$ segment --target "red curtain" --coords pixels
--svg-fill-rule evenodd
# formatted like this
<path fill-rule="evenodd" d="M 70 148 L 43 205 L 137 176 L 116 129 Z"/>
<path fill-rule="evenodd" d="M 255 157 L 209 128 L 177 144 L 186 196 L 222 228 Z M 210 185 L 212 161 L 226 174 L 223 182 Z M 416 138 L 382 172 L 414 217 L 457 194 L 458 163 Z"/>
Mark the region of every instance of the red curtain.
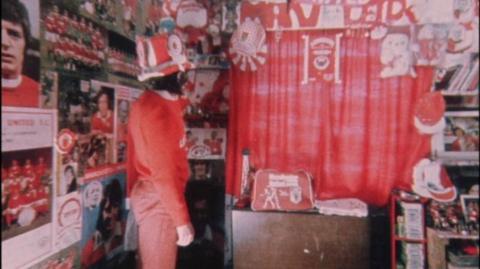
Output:
<path fill-rule="evenodd" d="M 314 176 L 314 189 L 317 200 L 353 197 L 374 205 L 385 205 L 393 187 L 410 189 L 413 165 L 421 158 L 427 156 L 430 149 L 429 136 L 419 134 L 413 124 L 413 108 L 417 99 L 424 93 L 429 91 L 432 82 L 433 68 L 415 67 L 417 77 L 404 76 L 384 79 L 380 78 L 381 67 L 380 58 L 380 42 L 366 37 L 368 30 L 348 30 L 340 40 L 340 78 L 342 82 L 338 84 L 320 79 L 302 85 L 304 62 L 304 35 L 333 36 L 335 31 L 284 31 L 280 36 L 272 31 L 267 33 L 268 53 L 265 64 L 256 71 L 242 71 L 233 64 L 231 71 L 231 83 L 227 167 L 227 193 L 238 196 L 240 192 L 242 149 L 249 148 L 251 152 L 251 164 L 257 168 L 270 168 L 286 171 L 305 169 Z"/>

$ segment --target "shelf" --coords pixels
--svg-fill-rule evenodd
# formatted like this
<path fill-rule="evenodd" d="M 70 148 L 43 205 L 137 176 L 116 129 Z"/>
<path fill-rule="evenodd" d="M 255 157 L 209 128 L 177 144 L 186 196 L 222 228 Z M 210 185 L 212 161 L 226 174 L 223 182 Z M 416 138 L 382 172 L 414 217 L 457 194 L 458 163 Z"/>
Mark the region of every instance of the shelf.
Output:
<path fill-rule="evenodd" d="M 479 153 L 478 151 L 464 152 L 454 152 L 438 151 L 437 154 L 438 159 L 443 160 L 447 160 L 466 161 L 479 161 Z"/>
<path fill-rule="evenodd" d="M 427 243 L 427 240 L 425 239 L 412 239 L 404 237 L 400 237 L 396 236 L 393 238 L 397 241 L 406 241 L 412 243 Z"/>
<path fill-rule="evenodd" d="M 430 228 L 426 228 L 432 231 L 438 238 L 443 239 L 462 239 L 479 240 L 479 235 L 464 235 L 452 232 L 445 231 L 441 231 Z"/>
<path fill-rule="evenodd" d="M 442 95 L 445 96 L 473 96 L 478 95 L 478 93 L 477 91 L 463 92 L 451 92 L 441 91 Z"/>

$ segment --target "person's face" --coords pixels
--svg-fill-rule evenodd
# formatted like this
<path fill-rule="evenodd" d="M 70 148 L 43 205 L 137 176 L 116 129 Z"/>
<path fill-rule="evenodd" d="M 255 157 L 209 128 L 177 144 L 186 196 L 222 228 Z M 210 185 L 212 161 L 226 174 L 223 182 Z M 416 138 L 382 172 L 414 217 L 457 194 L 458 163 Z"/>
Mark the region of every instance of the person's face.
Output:
<path fill-rule="evenodd" d="M 74 173 L 73 169 L 67 169 L 65 172 L 65 177 L 66 181 L 68 184 L 72 183 L 73 180 L 75 176 Z"/>
<path fill-rule="evenodd" d="M 82 122 L 83 114 L 83 107 L 80 105 L 70 105 L 70 119 L 71 123 L 77 123 Z"/>
<path fill-rule="evenodd" d="M 99 97 L 98 102 L 98 107 L 100 112 L 102 113 L 106 113 L 108 110 L 108 99 L 107 95 L 103 94 Z"/>
<path fill-rule="evenodd" d="M 127 102 L 121 102 L 119 105 L 119 116 L 122 122 L 125 122 L 127 120 L 129 111 L 129 107 Z"/>
<path fill-rule="evenodd" d="M 204 164 L 196 164 L 194 167 L 194 173 L 196 178 L 201 179 L 205 177 L 206 175 L 206 165 Z"/>
<path fill-rule="evenodd" d="M 107 199 L 102 213 L 102 217 L 104 221 L 106 229 L 109 231 L 113 231 L 115 223 L 118 218 L 120 210 L 120 205 L 117 203 L 113 203 L 108 199 Z"/>
<path fill-rule="evenodd" d="M 455 135 L 458 137 L 463 137 L 464 135 L 464 131 L 462 129 L 458 128 L 455 130 Z"/>
<path fill-rule="evenodd" d="M 2 19 L 1 23 L 2 27 L 2 53 L 1 57 L 2 65 L 2 77 L 9 78 L 16 78 L 21 74 L 24 57 L 24 52 L 26 44 L 25 38 L 25 34 L 21 25 Z"/>

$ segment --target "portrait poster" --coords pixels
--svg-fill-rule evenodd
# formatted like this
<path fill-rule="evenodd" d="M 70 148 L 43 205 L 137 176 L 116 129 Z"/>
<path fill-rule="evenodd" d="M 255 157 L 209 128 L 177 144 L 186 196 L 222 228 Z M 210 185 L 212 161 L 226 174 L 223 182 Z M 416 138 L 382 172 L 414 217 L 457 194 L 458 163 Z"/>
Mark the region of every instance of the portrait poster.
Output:
<path fill-rule="evenodd" d="M 90 124 L 89 143 L 86 154 L 86 170 L 96 169 L 114 164 L 114 124 L 115 98 L 117 85 L 109 83 L 92 80 L 91 85 L 89 109 L 91 113 L 89 120 Z"/>
<path fill-rule="evenodd" d="M 66 268 L 70 269 L 75 268 L 80 268 L 80 254 L 79 243 L 75 243 L 60 251 L 52 255 L 38 263 L 28 268 L 31 269 L 47 269 Z"/>
<path fill-rule="evenodd" d="M 115 100 L 115 107 L 114 116 L 115 122 L 114 139 L 115 143 L 114 154 L 114 162 L 119 163 L 123 163 L 126 161 L 127 143 L 127 131 L 129 115 L 132 103 L 139 97 L 142 92 L 142 90 L 120 86 L 116 89 Z"/>
<path fill-rule="evenodd" d="M 19 268 L 51 252 L 52 248 L 52 217 L 53 193 L 55 182 L 52 178 L 55 173 L 55 161 L 56 157 L 53 140 L 57 130 L 56 110 L 2 107 L 2 254 L 2 267 L 7 268 Z"/>
<path fill-rule="evenodd" d="M 123 250 L 123 236 L 126 222 L 127 214 L 125 202 L 126 188 L 126 178 L 125 171 L 120 168 L 116 169 L 99 171 L 86 176 L 84 184 L 81 191 L 83 202 L 83 218 L 81 246 L 81 252 L 82 268 L 116 268 L 118 260 L 116 256 L 120 254 Z"/>
<path fill-rule="evenodd" d="M 6 16 L 2 16 L 2 29 L 6 29 L 5 35 L 2 34 L 2 106 L 27 107 L 39 107 L 40 103 L 40 85 L 39 81 L 40 73 L 39 40 L 40 10 L 39 5 L 39 0 L 23 0 L 19 1 L 1 1 L 6 12 Z M 19 16 L 17 10 L 23 10 Z"/>
<path fill-rule="evenodd" d="M 188 153 L 188 159 L 225 159 L 226 143 L 226 129 L 220 128 L 191 128 L 186 130 L 186 143 L 185 147 Z"/>
<path fill-rule="evenodd" d="M 58 251 L 68 247 L 73 244 L 79 242 L 81 238 L 82 219 L 82 215 L 81 196 L 79 192 L 74 192 L 63 196 L 56 199 L 56 213 L 54 218 L 55 228 L 54 248 Z"/>

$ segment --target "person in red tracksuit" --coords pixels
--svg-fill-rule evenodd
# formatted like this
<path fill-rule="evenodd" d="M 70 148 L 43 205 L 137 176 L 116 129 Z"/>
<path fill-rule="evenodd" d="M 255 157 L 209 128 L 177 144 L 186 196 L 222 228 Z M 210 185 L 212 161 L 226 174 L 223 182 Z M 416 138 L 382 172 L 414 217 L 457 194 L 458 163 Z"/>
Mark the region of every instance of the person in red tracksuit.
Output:
<path fill-rule="evenodd" d="M 155 78 L 154 88 L 164 90 L 146 90 L 131 107 L 127 139 L 127 175 L 132 208 L 139 227 L 139 252 L 143 269 L 174 269 L 176 264 L 177 246 L 186 246 L 193 241 L 194 233 L 184 195 L 184 191 L 189 174 L 188 162 L 185 147 L 186 142 L 183 118 L 183 111 L 188 103 L 186 98 L 181 97 L 180 84 L 177 79 L 178 72 L 159 78 Z"/>

